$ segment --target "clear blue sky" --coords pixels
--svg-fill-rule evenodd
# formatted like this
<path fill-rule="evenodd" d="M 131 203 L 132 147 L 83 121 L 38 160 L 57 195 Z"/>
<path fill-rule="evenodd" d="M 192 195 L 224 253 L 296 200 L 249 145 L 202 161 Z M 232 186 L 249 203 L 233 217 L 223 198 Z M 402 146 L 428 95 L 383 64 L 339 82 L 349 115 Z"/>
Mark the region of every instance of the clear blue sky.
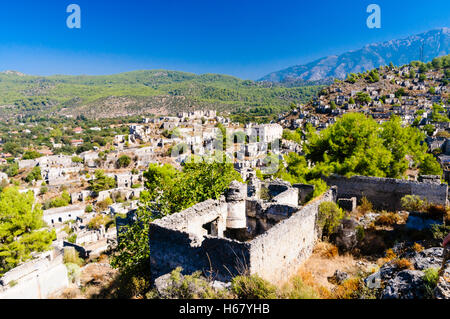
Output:
<path fill-rule="evenodd" d="M 256 79 L 266 74 L 292 65 L 306 63 L 320 57 L 357 49 L 369 43 L 394 39 L 450 25 L 450 0 L 417 1 L 389 0 L 330 0 L 326 1 L 298 0 L 294 1 L 280 0 L 267 1 L 263 0 L 127 0 L 16 0 L 0 2 L 0 70 L 16 70 L 29 74 L 41 75 L 60 74 L 109 74 L 140 69 L 168 69 L 199 73 L 224 73 L 248 79 Z M 80 5 L 82 12 L 82 29 L 76 30 L 66 28 L 66 7 L 72 3 Z M 366 7 L 372 3 L 380 5 L 382 12 L 382 29 L 368 29 L 366 25 Z"/>

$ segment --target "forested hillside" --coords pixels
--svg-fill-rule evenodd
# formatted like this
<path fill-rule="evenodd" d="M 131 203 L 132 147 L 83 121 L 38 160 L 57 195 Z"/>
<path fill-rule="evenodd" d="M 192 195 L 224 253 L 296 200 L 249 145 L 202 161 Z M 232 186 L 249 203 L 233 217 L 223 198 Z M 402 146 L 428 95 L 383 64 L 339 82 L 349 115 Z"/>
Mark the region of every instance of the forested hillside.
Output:
<path fill-rule="evenodd" d="M 106 76 L 51 76 L 47 77 L 31 76 L 9 71 L 0 74 L 0 105 L 2 118 L 20 116 L 31 117 L 53 115 L 82 115 L 93 118 L 151 114 L 160 115 L 174 114 L 178 111 L 207 108 L 230 112 L 251 113 L 257 116 L 265 116 L 289 109 L 292 103 L 305 103 L 319 91 L 319 86 L 304 86 L 288 88 L 270 84 L 265 84 L 224 75 L 210 74 L 199 75 L 181 72 L 160 70 L 138 71 Z"/>

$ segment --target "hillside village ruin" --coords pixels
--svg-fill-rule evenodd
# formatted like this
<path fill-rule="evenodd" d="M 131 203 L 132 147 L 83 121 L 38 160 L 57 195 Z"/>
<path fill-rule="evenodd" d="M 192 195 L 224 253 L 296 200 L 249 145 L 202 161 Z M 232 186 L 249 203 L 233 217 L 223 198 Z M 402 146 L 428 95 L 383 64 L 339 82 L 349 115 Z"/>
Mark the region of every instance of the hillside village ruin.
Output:
<path fill-rule="evenodd" d="M 315 244 L 321 235 L 317 225 L 318 206 L 324 202 L 336 202 L 347 211 L 353 211 L 364 196 L 378 209 L 401 210 L 400 200 L 406 195 L 417 195 L 437 205 L 448 206 L 448 186 L 442 183 L 439 176 L 409 176 L 409 180 L 402 180 L 357 176 L 350 178 L 334 175 L 325 178 L 330 187 L 328 191 L 312 201 L 307 201 L 314 190 L 314 185 L 292 184 L 281 180 L 262 181 L 255 176 L 255 169 L 269 169 L 272 164 L 265 159 L 269 153 L 279 158 L 291 152 L 302 154 L 302 146 L 295 142 L 283 139 L 283 127 L 296 129 L 308 122 L 320 130 L 333 123 L 336 117 L 357 108 L 348 102 L 356 93 L 332 84 L 326 95 L 322 95 L 313 102 L 315 110 L 299 107 L 289 114 L 281 114 L 278 123 L 241 125 L 219 115 L 214 110 L 185 112 L 172 116 L 144 118 L 141 123 L 129 123 L 129 135 L 114 135 L 114 150 L 106 153 L 101 148 L 78 154 L 82 161 L 74 161 L 74 156 L 48 154 L 39 158 L 27 160 L 15 159 L 20 171 L 27 172 L 36 167 L 40 168 L 42 180 L 21 188 L 21 192 L 32 191 L 40 203 L 64 189 L 70 194 L 70 206 L 44 209 L 44 220 L 49 228 L 55 229 L 57 236 L 53 249 L 10 271 L 0 278 L 0 298 L 45 298 L 68 286 L 67 271 L 63 266 L 62 256 L 65 249 L 74 249 L 83 257 L 96 256 L 116 246 L 118 230 L 138 208 L 140 193 L 145 190 L 143 173 L 150 163 L 169 163 L 179 168 L 192 155 L 203 156 L 215 152 L 221 132 L 217 124 L 223 125 L 233 140 L 224 150 L 245 183 L 233 182 L 227 193 L 218 200 L 208 200 L 180 212 L 153 222 L 150 226 L 150 257 L 152 278 L 157 279 L 181 266 L 186 274 L 200 270 L 219 281 L 228 282 L 232 277 L 242 273 L 257 274 L 271 282 L 277 283 L 287 280 L 312 253 Z M 399 115 L 404 124 L 411 124 L 417 117 L 417 111 L 422 110 L 419 126 L 430 122 L 433 103 L 442 101 L 447 96 L 448 86 L 435 86 L 439 76 L 431 73 L 428 81 L 422 82 L 417 78 L 401 81 L 389 74 L 383 74 L 384 82 L 361 88 L 358 92 L 365 92 L 374 99 L 361 110 L 379 121 L 385 121 L 393 114 Z M 450 138 L 436 134 L 450 129 L 448 122 L 436 123 L 436 132 L 426 140 L 430 150 L 442 150 L 438 158 L 444 170 L 444 180 L 450 182 Z M 86 187 L 99 168 L 115 180 L 115 187 L 95 193 Z M 118 218 L 117 227 L 89 229 L 87 224 L 99 214 Z M 412 94 L 400 99 L 393 93 L 386 92 L 386 83 L 393 80 L 393 88 L 402 87 Z M 124 154 L 131 159 L 131 165 L 126 168 L 117 168 L 118 159 Z M 108 199 L 113 201 L 102 210 L 86 208 Z M 408 67 L 395 69 L 396 76 L 409 73 Z M 328 101 L 332 100 L 342 108 L 332 109 Z M 72 145 L 83 145 L 83 140 L 73 139 Z M 39 192 L 43 184 L 50 190 L 45 194 Z M 0 172 L 0 180 L 8 180 L 8 176 Z M 428 93 L 430 85 L 434 85 L 434 94 Z M 262 189 L 267 190 L 268 197 L 261 196 Z M 450 106 L 444 105 L 445 112 L 450 113 Z M 75 128 L 74 132 L 83 132 L 83 128 Z M 91 130 L 102 130 L 94 126 Z"/>

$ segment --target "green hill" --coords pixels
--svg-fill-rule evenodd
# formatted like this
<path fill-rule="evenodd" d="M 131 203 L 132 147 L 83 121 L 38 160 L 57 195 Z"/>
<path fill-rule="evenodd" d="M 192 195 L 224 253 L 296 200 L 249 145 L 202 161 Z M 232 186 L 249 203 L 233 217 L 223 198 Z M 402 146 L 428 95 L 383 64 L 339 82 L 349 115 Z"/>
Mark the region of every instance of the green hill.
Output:
<path fill-rule="evenodd" d="M 259 116 L 274 114 L 287 109 L 293 103 L 307 103 L 319 90 L 320 86 L 301 86 L 288 88 L 272 84 L 239 79 L 234 77 L 216 74 L 208 74 L 198 75 L 190 73 L 162 70 L 153 70 L 149 71 L 137 71 L 105 76 L 70 76 L 58 75 L 45 77 L 24 75 L 20 73 L 8 71 L 0 74 L 0 105 L 2 118 L 25 116 L 70 115 L 75 116 L 82 115 L 93 118 L 129 115 L 172 114 L 184 110 L 211 108 L 222 112 L 247 113 Z"/>

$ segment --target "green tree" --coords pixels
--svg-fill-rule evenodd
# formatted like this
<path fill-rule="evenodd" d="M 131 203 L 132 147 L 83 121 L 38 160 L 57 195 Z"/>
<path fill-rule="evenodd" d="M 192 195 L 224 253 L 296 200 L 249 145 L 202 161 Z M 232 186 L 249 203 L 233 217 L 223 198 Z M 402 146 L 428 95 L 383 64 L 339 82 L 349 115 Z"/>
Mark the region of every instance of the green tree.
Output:
<path fill-rule="evenodd" d="M 115 188 L 117 184 L 116 183 L 115 179 L 112 177 L 106 176 L 103 170 L 96 170 L 95 173 L 95 179 L 94 179 L 88 182 L 91 184 L 90 188 L 93 192 L 98 193 L 101 191 L 107 190 Z"/>
<path fill-rule="evenodd" d="M 442 176 L 443 172 L 443 171 L 440 165 L 432 154 L 426 154 L 423 161 L 422 162 L 419 167 L 419 173 L 422 175 L 437 175 Z"/>
<path fill-rule="evenodd" d="M 36 166 L 37 167 L 34 167 L 30 173 L 25 177 L 25 181 L 29 183 L 33 181 L 43 180 L 42 179 L 41 171 L 40 167 Z"/>
<path fill-rule="evenodd" d="M 363 114 L 357 113 L 349 113 L 340 118 L 335 124 L 320 132 L 319 134 L 315 133 L 309 134 L 307 143 L 305 143 L 304 147 L 307 158 L 315 163 L 321 163 L 331 167 L 331 171 L 344 175 L 353 175 L 358 174 L 372 176 L 386 176 L 386 173 L 392 160 L 392 154 L 386 149 L 380 136 L 380 128 L 376 122 L 372 119 L 366 118 Z"/>
<path fill-rule="evenodd" d="M 422 142 L 425 136 L 418 129 L 411 127 L 402 127 L 400 118 L 395 116 L 389 121 L 379 126 L 374 120 L 359 113 L 344 114 L 335 124 L 318 133 L 309 130 L 304 149 L 307 158 L 316 165 L 312 171 L 318 174 L 321 170 L 324 174 L 335 173 L 348 176 L 358 175 L 399 178 L 403 176 L 409 164 L 405 156 L 410 155 L 416 163 L 420 165 L 424 160 L 426 153 L 426 146 Z"/>
<path fill-rule="evenodd" d="M 13 187 L 7 187 L 0 194 L 0 275 L 15 267 L 20 263 L 30 259 L 32 252 L 42 252 L 48 250 L 52 242 L 55 237 L 55 233 L 47 230 L 41 230 L 44 225 L 42 218 L 42 211 L 39 205 L 35 205 L 35 200 L 32 192 L 24 193 L 19 193 L 18 189 Z"/>
<path fill-rule="evenodd" d="M 26 151 L 22 157 L 23 160 L 27 160 L 39 158 L 43 156 L 43 155 L 39 153 L 36 151 L 27 151 L 27 153 Z"/>
<path fill-rule="evenodd" d="M 363 105 L 371 102 L 371 98 L 370 97 L 367 93 L 363 92 L 358 92 L 356 95 L 356 102 Z"/>
<path fill-rule="evenodd" d="M 131 163 L 131 158 L 127 155 L 121 155 L 117 161 L 117 168 L 124 168 L 128 167 Z"/>

